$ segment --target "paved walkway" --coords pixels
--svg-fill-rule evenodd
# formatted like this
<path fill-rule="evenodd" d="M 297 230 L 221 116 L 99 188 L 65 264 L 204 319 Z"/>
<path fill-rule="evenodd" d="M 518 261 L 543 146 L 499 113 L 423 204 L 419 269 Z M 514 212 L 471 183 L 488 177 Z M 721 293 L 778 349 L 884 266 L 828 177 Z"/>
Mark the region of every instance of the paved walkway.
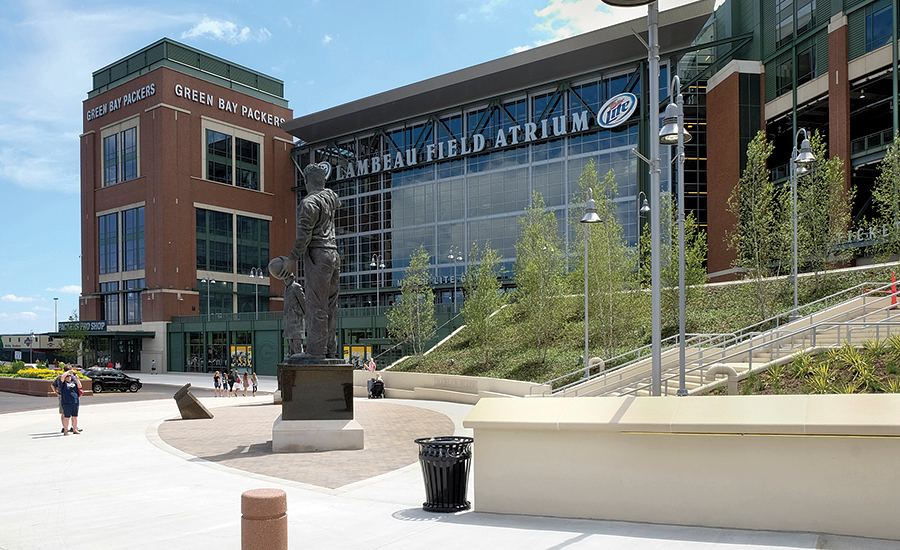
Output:
<path fill-rule="evenodd" d="M 473 512 L 434 515 L 421 510 L 425 492 L 411 439 L 420 435 L 467 434 L 460 424 L 471 406 L 436 402 L 385 400 L 356 400 L 357 417 L 366 430 L 366 450 L 288 455 L 267 453 L 272 420 L 278 415 L 269 395 L 252 398 L 207 398 L 202 401 L 217 417 L 208 421 L 180 421 L 174 400 L 85 405 L 80 413 L 84 434 L 62 437 L 56 407 L 0 415 L 0 462 L 4 476 L 0 493 L 0 550 L 189 548 L 199 550 L 240 549 L 240 493 L 253 488 L 274 487 L 287 491 L 290 547 L 298 549 L 416 549 L 440 547 L 542 549 L 838 549 L 883 550 L 900 548 L 900 542 L 809 534 L 727 530 L 598 521 L 498 515 Z M 141 376 L 159 383 L 204 385 L 200 375 Z M 274 380 L 262 380 L 263 389 L 274 390 Z"/>

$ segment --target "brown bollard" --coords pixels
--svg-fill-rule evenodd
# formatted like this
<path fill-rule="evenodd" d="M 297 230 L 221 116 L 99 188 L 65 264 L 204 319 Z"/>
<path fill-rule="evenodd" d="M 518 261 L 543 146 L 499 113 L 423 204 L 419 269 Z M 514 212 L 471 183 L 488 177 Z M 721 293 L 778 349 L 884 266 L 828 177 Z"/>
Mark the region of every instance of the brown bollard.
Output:
<path fill-rule="evenodd" d="M 287 537 L 286 493 L 282 489 L 265 488 L 246 491 L 241 495 L 241 550 L 288 550 Z"/>

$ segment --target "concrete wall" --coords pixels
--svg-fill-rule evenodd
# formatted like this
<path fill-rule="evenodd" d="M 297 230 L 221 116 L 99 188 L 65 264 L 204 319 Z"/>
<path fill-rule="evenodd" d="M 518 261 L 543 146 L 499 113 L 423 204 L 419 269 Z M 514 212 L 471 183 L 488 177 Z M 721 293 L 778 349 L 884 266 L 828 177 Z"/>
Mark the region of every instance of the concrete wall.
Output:
<path fill-rule="evenodd" d="M 472 404 L 476 403 L 483 397 L 527 397 L 535 385 L 530 382 L 463 376 L 397 372 L 389 371 L 379 371 L 385 383 L 385 396 L 391 398 L 433 400 Z M 374 373 L 364 370 L 355 370 L 353 374 L 354 378 L 354 397 L 367 397 L 367 380 L 374 377 Z M 540 386 L 534 389 L 535 395 L 540 395 L 544 388 Z"/>
<path fill-rule="evenodd" d="M 474 430 L 474 502 L 476 511 L 733 528 L 833 533 L 900 540 L 900 523 L 895 521 L 896 498 L 900 491 L 900 473 L 895 466 L 900 449 L 900 395 L 828 395 L 534 399 L 482 399 L 462 424 Z"/>

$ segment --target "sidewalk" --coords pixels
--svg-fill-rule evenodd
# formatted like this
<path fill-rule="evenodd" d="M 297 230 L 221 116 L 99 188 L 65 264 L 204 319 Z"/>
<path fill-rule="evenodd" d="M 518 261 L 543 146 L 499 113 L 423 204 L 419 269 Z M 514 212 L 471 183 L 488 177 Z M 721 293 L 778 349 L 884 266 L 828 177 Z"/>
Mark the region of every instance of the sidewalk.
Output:
<path fill-rule="evenodd" d="M 217 417 L 211 421 L 181 421 L 174 400 L 164 400 L 83 406 L 80 417 L 85 432 L 78 436 L 60 436 L 56 408 L 0 415 L 0 463 L 4 464 L 3 505 L 0 509 L 0 550 L 183 548 L 217 550 L 240 549 L 240 494 L 252 488 L 273 487 L 287 491 L 290 547 L 300 549 L 416 549 L 451 545 L 458 548 L 574 549 L 847 549 L 884 550 L 900 548 L 899 542 L 798 533 L 757 532 L 615 522 L 496 515 L 473 512 L 434 514 L 423 512 L 424 488 L 418 463 L 397 466 L 415 457 L 400 457 L 410 447 L 405 430 L 447 429 L 464 436 L 461 421 L 472 407 L 458 404 L 399 400 L 356 400 L 358 415 L 366 430 L 366 450 L 303 454 L 272 454 L 264 447 L 271 438 L 270 416 L 278 412 L 269 395 L 237 399 L 207 398 L 202 401 Z M 155 382 L 204 386 L 204 375 L 142 375 Z M 399 464 L 382 464 L 395 458 Z"/>

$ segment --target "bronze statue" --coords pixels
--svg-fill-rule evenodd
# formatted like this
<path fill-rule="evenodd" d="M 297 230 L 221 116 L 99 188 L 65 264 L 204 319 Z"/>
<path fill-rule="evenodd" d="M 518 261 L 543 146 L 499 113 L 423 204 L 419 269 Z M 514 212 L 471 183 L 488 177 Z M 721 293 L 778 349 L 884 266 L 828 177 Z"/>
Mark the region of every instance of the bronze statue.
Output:
<path fill-rule="evenodd" d="M 297 239 L 289 255 L 276 258 L 270 262 L 270 272 L 274 277 L 284 280 L 290 279 L 285 298 L 285 332 L 287 338 L 288 328 L 288 307 L 298 307 L 304 311 L 307 336 L 305 357 L 314 358 L 338 358 L 336 340 L 340 261 L 336 243 L 334 221 L 336 211 L 340 206 L 340 200 L 333 190 L 325 188 L 325 182 L 332 169 L 327 162 L 307 165 L 303 173 L 308 194 L 301 201 L 297 209 Z M 292 267 L 299 259 L 303 259 L 303 271 L 305 278 L 305 305 L 302 304 L 303 288 L 296 290 L 292 275 Z M 294 292 L 294 305 L 289 305 L 287 292 Z M 291 350 L 300 349 L 291 338 Z M 296 326 L 291 326 L 291 335 L 298 334 Z"/>

